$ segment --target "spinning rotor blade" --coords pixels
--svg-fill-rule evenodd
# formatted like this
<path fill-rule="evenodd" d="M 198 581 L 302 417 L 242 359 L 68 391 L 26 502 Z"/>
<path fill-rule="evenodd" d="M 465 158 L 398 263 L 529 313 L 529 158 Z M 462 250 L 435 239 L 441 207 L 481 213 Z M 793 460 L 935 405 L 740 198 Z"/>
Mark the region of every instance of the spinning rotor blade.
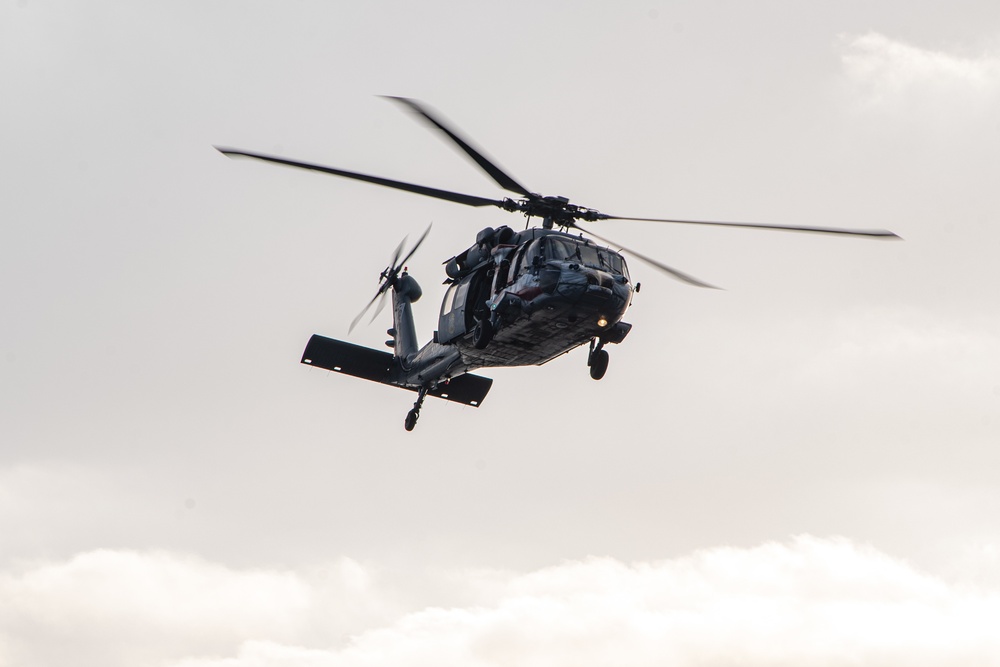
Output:
<path fill-rule="evenodd" d="M 349 333 L 353 330 L 375 302 L 379 302 L 370 322 L 374 321 L 386 306 L 388 290 L 393 286 L 400 271 L 424 241 L 432 228 L 432 224 L 430 224 L 407 255 L 401 260 L 399 259 L 408 236 L 404 237 L 393 253 L 390 265 L 382 274 L 379 288 L 376 294 L 352 321 L 349 327 Z"/>
<path fill-rule="evenodd" d="M 389 267 L 387 270 L 387 275 L 396 266 L 401 253 L 408 236 L 404 236 L 404 237 L 399 244 L 395 250 L 390 261 Z"/>
<path fill-rule="evenodd" d="M 432 228 L 432 224 L 430 224 L 411 250 L 401 261 L 394 265 L 394 273 L 404 266 L 406 263 L 413 255 L 420 246 L 427 236 Z"/>
<path fill-rule="evenodd" d="M 353 330 L 371 307 L 379 298 L 385 296 L 385 290 L 380 287 L 379 291 L 375 295 L 362 310 L 352 321 L 349 327 L 349 333 L 353 331 Z"/>
<path fill-rule="evenodd" d="M 505 189 L 526 196 L 530 195 L 528 190 L 481 153 L 458 134 L 424 108 L 415 100 L 407 98 L 392 96 L 382 96 L 387 99 L 396 101 L 406 106 L 449 138 L 498 184 Z"/>
<path fill-rule="evenodd" d="M 355 328 L 358 323 L 375 302 L 381 298 L 379 305 L 373 318 L 377 316 L 385 306 L 386 283 L 381 283 L 376 294 L 352 321 L 349 327 L 349 333 Z M 382 279 L 386 278 L 390 275 L 398 260 L 407 238 L 405 235 L 392 255 L 389 266 L 382 275 Z"/>
<path fill-rule="evenodd" d="M 896 234 L 887 230 L 846 229 L 831 227 L 796 226 L 756 223 L 726 222 L 686 220 L 626 217 L 602 214 L 598 214 L 598 220 L 624 220 L 681 224 L 729 227 L 766 229 L 788 231 L 870 237 L 871 238 L 902 239 Z"/>
<path fill-rule="evenodd" d="M 564 213 L 566 221 L 584 220 L 588 221 L 603 220 L 628 220 L 682 224 L 766 229 L 876 238 L 900 239 L 899 235 L 887 230 L 846 229 L 832 227 L 800 226 L 754 223 L 704 221 L 629 217 L 609 215 L 563 202 L 560 210 L 534 210 L 533 201 L 539 199 L 484 155 L 453 129 L 415 100 L 396 96 L 383 96 L 407 107 L 450 139 L 498 184 L 505 189 L 526 196 L 528 200 L 513 208 L 504 208 L 542 217 L 552 213 Z"/>
<path fill-rule="evenodd" d="M 369 321 L 369 324 L 373 323 L 381 313 L 384 309 L 388 301 L 388 290 L 383 290 L 379 301 L 374 313 Z"/>
<path fill-rule="evenodd" d="M 280 157 L 215 146 L 217 150 L 230 157 L 246 157 L 293 167 L 316 171 L 367 182 L 430 197 L 475 207 L 491 206 L 504 207 L 504 201 L 491 199 L 423 186 L 395 180 L 308 163 L 291 160 Z"/>
<path fill-rule="evenodd" d="M 658 261 L 629 248 L 627 248 L 608 239 L 595 234 L 576 225 L 576 228 L 612 246 L 617 247 L 635 257 L 674 278 L 688 284 L 700 287 L 712 289 L 721 289 L 721 288 L 704 282 L 690 275 L 670 267 Z"/>

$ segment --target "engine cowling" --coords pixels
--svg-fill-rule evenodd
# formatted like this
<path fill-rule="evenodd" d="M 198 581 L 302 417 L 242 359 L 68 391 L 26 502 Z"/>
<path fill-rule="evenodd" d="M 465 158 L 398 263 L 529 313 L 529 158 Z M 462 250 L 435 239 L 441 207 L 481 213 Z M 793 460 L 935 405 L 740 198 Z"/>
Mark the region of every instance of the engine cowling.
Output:
<path fill-rule="evenodd" d="M 467 275 L 473 269 L 491 257 L 492 250 L 498 245 L 509 243 L 514 237 L 516 233 L 506 225 L 495 229 L 490 227 L 484 229 L 477 234 L 476 244 L 454 257 L 446 263 L 445 272 L 451 280 L 458 280 Z"/>

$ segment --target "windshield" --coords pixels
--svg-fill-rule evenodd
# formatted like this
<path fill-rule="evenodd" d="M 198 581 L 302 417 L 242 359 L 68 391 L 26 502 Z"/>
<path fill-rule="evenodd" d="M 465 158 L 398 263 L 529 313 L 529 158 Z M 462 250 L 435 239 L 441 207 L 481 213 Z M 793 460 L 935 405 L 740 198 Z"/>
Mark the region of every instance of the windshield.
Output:
<path fill-rule="evenodd" d="M 576 261 L 583 265 L 616 273 L 626 275 L 623 258 L 617 253 L 607 249 L 565 238 L 549 237 L 548 242 L 551 259 L 570 261 Z"/>

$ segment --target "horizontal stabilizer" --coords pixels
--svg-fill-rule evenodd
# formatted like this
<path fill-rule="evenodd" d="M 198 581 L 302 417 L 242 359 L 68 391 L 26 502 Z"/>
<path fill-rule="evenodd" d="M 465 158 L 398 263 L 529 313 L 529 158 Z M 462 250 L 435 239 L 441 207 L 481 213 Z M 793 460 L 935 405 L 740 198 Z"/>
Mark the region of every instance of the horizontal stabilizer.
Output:
<path fill-rule="evenodd" d="M 333 371 L 382 383 L 389 384 L 393 354 L 317 335 L 312 335 L 303 354 L 302 363 Z"/>
<path fill-rule="evenodd" d="M 493 379 L 471 374 L 464 374 L 453 378 L 445 383 L 439 384 L 436 389 L 429 390 L 426 395 L 442 398 L 447 400 L 477 407 L 481 404 L 493 384 Z"/>
<path fill-rule="evenodd" d="M 417 387 L 397 384 L 391 381 L 391 372 L 393 361 L 393 354 L 318 335 L 312 335 L 304 352 L 301 363 L 417 392 Z M 493 379 L 469 374 L 465 374 L 439 384 L 436 389 L 428 390 L 427 395 L 477 407 L 481 404 L 491 387 Z"/>

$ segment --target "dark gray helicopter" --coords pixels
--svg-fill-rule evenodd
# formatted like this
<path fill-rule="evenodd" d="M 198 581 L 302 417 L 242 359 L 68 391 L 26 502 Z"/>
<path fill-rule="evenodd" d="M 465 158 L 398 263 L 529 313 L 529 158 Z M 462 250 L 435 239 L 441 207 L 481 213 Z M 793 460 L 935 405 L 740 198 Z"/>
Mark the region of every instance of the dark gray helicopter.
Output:
<path fill-rule="evenodd" d="M 391 288 L 394 325 L 387 331 L 392 354 L 313 334 L 303 354 L 302 363 L 415 391 L 418 397 L 403 423 L 407 431 L 413 430 L 426 395 L 479 407 L 492 386 L 492 379 L 468 373 L 478 368 L 539 365 L 589 342 L 588 364 L 592 379 L 602 379 L 610 360 L 605 345 L 621 343 L 632 327 L 622 319 L 640 285 L 633 286 L 623 254 L 568 230 L 577 230 L 629 254 L 678 280 L 700 287 L 714 287 L 651 258 L 581 228 L 580 222 L 622 220 L 782 230 L 879 238 L 900 238 L 890 231 L 614 216 L 570 203 L 568 198 L 533 194 L 422 105 L 411 99 L 392 97 L 449 138 L 501 187 L 522 196 L 518 199 L 490 199 L 247 151 L 215 147 L 226 156 L 249 158 L 336 175 L 474 207 L 492 206 L 542 220 L 542 226 L 516 231 L 506 226 L 483 229 L 473 245 L 446 262 L 447 288 L 432 341 L 419 347 L 410 306 L 422 296 L 422 290 L 404 266 L 429 233 L 430 226 L 402 260 L 403 242 L 397 248 L 388 267 L 381 274 L 378 292 L 351 324 L 351 331 L 375 302 L 380 302 L 372 321 L 380 313 Z"/>

